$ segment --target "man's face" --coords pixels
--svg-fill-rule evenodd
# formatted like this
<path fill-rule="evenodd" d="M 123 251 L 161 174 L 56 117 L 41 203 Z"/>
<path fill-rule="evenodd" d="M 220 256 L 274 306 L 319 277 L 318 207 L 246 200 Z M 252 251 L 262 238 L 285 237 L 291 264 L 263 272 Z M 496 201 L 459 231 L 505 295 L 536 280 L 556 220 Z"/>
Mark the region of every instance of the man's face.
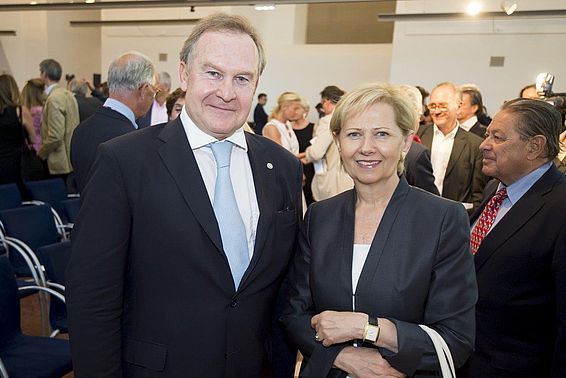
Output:
<path fill-rule="evenodd" d="M 47 86 L 48 85 L 48 81 L 47 78 L 48 80 L 46 73 L 44 72 L 40 69 L 40 78 L 43 83 L 43 84 Z"/>
<path fill-rule="evenodd" d="M 432 119 L 436 126 L 445 133 L 450 132 L 456 126 L 457 114 L 459 106 L 459 102 L 456 95 L 449 86 L 440 86 L 432 91 L 430 101 L 428 105 Z"/>
<path fill-rule="evenodd" d="M 478 110 L 478 105 L 471 105 L 471 97 L 468 93 L 464 93 L 463 95 L 461 104 L 458 110 L 458 114 L 457 118 L 459 122 L 464 122 L 474 116 Z"/>
<path fill-rule="evenodd" d="M 259 96 L 258 103 L 263 106 L 264 105 L 267 103 L 267 96 L 261 96 L 260 98 Z"/>
<path fill-rule="evenodd" d="M 329 99 L 322 97 L 321 100 L 322 108 L 326 116 L 332 113 L 334 109 L 334 105 Z"/>
<path fill-rule="evenodd" d="M 227 138 L 243 125 L 250 111 L 258 79 L 258 54 L 256 46 L 252 39 L 247 34 L 219 31 L 203 33 L 195 47 L 192 64 L 189 70 L 183 61 L 180 65 L 180 81 L 186 88 L 186 111 L 197 127 L 206 133 L 220 140 Z"/>
<path fill-rule="evenodd" d="M 515 115 L 505 111 L 501 111 L 494 117 L 487 130 L 486 137 L 480 146 L 483 156 L 483 166 L 482 170 L 485 175 L 497 178 L 506 185 L 510 185 L 529 172 L 529 167 L 527 158 L 528 150 L 528 141 L 520 139 L 520 135 L 516 130 L 517 119 Z"/>

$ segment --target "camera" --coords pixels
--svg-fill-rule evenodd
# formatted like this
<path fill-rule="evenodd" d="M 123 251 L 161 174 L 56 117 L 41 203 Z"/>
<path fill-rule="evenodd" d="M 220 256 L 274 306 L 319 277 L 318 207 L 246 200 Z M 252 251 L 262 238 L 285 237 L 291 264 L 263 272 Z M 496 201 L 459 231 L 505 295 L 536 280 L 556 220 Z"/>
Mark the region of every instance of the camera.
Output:
<path fill-rule="evenodd" d="M 556 93 L 552 92 L 552 89 L 554 81 L 554 76 L 550 73 L 541 73 L 537 75 L 536 84 L 536 90 L 538 95 L 540 99 L 545 101 L 550 104 L 563 113 L 566 113 L 566 93 Z"/>

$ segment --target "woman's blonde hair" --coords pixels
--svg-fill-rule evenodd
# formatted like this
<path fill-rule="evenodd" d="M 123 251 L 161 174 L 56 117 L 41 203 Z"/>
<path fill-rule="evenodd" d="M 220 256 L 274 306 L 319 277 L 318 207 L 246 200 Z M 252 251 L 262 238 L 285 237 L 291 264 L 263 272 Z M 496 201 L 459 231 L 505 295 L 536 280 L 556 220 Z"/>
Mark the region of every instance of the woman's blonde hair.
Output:
<path fill-rule="evenodd" d="M 401 129 L 403 136 L 407 136 L 415 131 L 416 123 L 416 114 L 411 100 L 403 89 L 394 85 L 382 83 L 373 83 L 364 85 L 344 95 L 338 103 L 332 115 L 330 123 L 330 128 L 334 135 L 338 136 L 343 126 L 348 119 L 356 115 L 365 111 L 370 107 L 379 103 L 389 104 L 393 109 L 397 126 Z M 402 174 L 404 170 L 404 154 L 401 154 L 397 167 L 397 173 Z"/>
<path fill-rule="evenodd" d="M 301 96 L 294 92 L 284 92 L 278 97 L 276 106 L 272 109 L 269 119 L 272 119 L 276 117 L 283 107 L 291 103 L 296 102 L 301 102 L 302 100 Z"/>
<path fill-rule="evenodd" d="M 45 102 L 45 97 L 44 90 L 45 86 L 40 78 L 35 78 L 27 81 L 22 90 L 21 97 L 21 101 L 22 105 L 30 109 L 35 106 L 43 106 Z"/>

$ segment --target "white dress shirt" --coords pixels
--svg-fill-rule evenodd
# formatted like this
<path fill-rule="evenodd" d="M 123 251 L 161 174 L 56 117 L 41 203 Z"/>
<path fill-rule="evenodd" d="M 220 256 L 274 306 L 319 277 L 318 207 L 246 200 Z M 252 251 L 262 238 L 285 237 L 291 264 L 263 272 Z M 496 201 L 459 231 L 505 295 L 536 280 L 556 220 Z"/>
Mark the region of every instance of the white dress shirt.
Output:
<path fill-rule="evenodd" d="M 472 127 L 476 124 L 478 120 L 477 116 L 472 116 L 472 117 L 465 121 L 460 123 L 460 127 L 466 131 L 468 131 L 469 132 Z"/>
<path fill-rule="evenodd" d="M 251 167 L 247 153 L 248 149 L 243 127 L 241 127 L 232 135 L 226 139 L 234 144 L 230 161 L 230 171 L 232 184 L 239 211 L 245 226 L 250 261 L 252 257 L 255 243 L 258 220 L 260 215 Z M 180 118 L 194 155 L 212 205 L 213 204 L 217 170 L 215 158 L 209 145 L 219 140 L 205 133 L 194 124 L 183 107 Z"/>
<path fill-rule="evenodd" d="M 154 100 L 152 105 L 151 116 L 150 125 L 153 126 L 159 124 L 168 122 L 168 117 L 167 113 L 166 104 L 161 105 L 156 101 Z"/>
<path fill-rule="evenodd" d="M 431 152 L 431 160 L 435 182 L 440 194 L 442 195 L 443 186 L 443 182 L 452 150 L 455 138 L 459 126 L 458 123 L 453 130 L 446 135 L 435 125 L 433 125 L 433 136 Z"/>

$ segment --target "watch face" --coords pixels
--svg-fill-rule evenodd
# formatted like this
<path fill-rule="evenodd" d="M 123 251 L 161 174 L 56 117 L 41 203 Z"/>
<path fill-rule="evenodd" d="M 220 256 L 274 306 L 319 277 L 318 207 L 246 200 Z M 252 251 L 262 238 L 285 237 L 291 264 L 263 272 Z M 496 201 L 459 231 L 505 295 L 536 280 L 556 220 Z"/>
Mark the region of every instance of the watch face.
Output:
<path fill-rule="evenodd" d="M 377 339 L 378 331 L 378 327 L 371 325 L 369 325 L 368 328 L 366 336 L 366 340 L 373 342 L 375 342 Z"/>

